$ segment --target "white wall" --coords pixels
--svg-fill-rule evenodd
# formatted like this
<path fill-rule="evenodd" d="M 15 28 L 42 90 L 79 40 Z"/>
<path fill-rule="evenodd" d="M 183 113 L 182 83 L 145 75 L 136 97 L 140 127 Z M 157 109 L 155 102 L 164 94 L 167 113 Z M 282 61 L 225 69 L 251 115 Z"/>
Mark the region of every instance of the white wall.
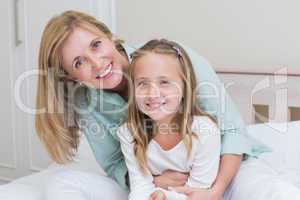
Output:
<path fill-rule="evenodd" d="M 157 37 L 165 37 L 181 41 L 192 47 L 211 61 L 213 65 L 217 66 L 262 67 L 277 67 L 287 66 L 290 68 L 300 68 L 300 28 L 299 24 L 300 14 L 299 10 L 300 6 L 300 0 L 233 0 L 227 1 L 223 0 L 191 0 L 187 1 L 177 0 L 134 0 L 126 1 L 120 0 L 116 2 L 117 10 L 117 20 L 116 31 L 118 35 L 131 43 L 139 43 Z"/>

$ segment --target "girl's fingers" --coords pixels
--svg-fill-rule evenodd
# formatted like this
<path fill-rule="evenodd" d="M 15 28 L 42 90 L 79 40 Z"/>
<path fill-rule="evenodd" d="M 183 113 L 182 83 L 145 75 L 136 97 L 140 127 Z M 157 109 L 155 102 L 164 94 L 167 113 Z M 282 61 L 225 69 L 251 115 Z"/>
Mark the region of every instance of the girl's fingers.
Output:
<path fill-rule="evenodd" d="M 190 188 L 185 186 L 181 186 L 177 187 L 168 187 L 169 190 L 179 192 L 177 193 L 182 193 L 187 195 L 188 194 L 191 192 L 192 192 Z"/>
<path fill-rule="evenodd" d="M 192 195 L 195 191 L 191 190 L 187 190 L 185 194 L 188 196 Z"/>
<path fill-rule="evenodd" d="M 153 193 L 152 193 L 149 199 L 150 200 L 167 200 L 166 197 L 166 195 L 161 191 L 157 191 Z"/>
<path fill-rule="evenodd" d="M 150 196 L 149 200 L 155 200 L 156 193 L 152 193 Z"/>

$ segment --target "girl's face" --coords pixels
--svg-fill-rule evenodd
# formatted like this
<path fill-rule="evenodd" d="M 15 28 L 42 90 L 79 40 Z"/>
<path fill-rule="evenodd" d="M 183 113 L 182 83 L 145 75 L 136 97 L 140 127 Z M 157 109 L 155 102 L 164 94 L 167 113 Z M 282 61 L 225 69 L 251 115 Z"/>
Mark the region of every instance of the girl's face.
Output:
<path fill-rule="evenodd" d="M 67 78 L 81 82 L 91 87 L 94 87 L 100 89 L 113 89 L 118 87 L 123 78 L 123 69 L 128 66 L 128 62 L 126 58 L 119 53 L 114 44 L 104 33 L 100 31 L 96 33 L 80 27 L 76 27 L 63 44 L 61 49 L 62 59 L 62 63 L 64 70 L 68 73 Z"/>
<path fill-rule="evenodd" d="M 178 111 L 183 96 L 183 92 L 184 84 L 182 79 L 180 65 L 178 60 L 174 56 L 154 53 L 147 53 L 136 61 L 133 67 L 134 67 L 133 75 L 135 91 L 135 97 L 139 110 L 149 116 L 150 118 L 159 123 L 170 123 L 170 121 L 175 115 Z"/>

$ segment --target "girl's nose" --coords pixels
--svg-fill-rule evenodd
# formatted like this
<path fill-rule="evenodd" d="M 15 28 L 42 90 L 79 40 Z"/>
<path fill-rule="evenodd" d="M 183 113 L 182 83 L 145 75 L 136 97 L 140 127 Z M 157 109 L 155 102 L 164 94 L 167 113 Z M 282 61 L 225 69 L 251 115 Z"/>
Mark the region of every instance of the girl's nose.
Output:
<path fill-rule="evenodd" d="M 148 92 L 149 97 L 159 97 L 160 95 L 160 91 L 159 87 L 155 84 L 154 85 L 153 83 L 149 85 Z"/>

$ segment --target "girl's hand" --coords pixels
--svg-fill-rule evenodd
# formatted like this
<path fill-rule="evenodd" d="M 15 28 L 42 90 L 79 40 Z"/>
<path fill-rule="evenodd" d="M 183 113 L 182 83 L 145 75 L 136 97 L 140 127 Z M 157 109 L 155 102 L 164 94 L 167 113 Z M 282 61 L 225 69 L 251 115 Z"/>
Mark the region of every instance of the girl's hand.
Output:
<path fill-rule="evenodd" d="M 151 194 L 151 195 L 149 200 L 167 200 L 166 196 L 163 191 L 159 190 L 156 191 Z"/>
<path fill-rule="evenodd" d="M 198 188 L 184 187 L 174 187 L 170 189 L 173 190 L 179 193 L 183 193 L 183 194 L 187 195 L 188 198 L 186 199 L 191 200 L 200 200 L 198 199 L 205 200 L 218 200 L 222 199 L 222 195 L 220 195 L 212 189 L 202 189 Z"/>
<path fill-rule="evenodd" d="M 170 170 L 166 170 L 163 174 L 159 176 L 155 176 L 154 179 L 153 183 L 154 183 L 156 187 L 159 187 L 164 189 L 168 189 L 168 187 L 176 187 L 185 185 L 186 181 L 187 183 L 188 177 L 189 176 L 187 173 L 183 173 L 175 171 Z"/>

